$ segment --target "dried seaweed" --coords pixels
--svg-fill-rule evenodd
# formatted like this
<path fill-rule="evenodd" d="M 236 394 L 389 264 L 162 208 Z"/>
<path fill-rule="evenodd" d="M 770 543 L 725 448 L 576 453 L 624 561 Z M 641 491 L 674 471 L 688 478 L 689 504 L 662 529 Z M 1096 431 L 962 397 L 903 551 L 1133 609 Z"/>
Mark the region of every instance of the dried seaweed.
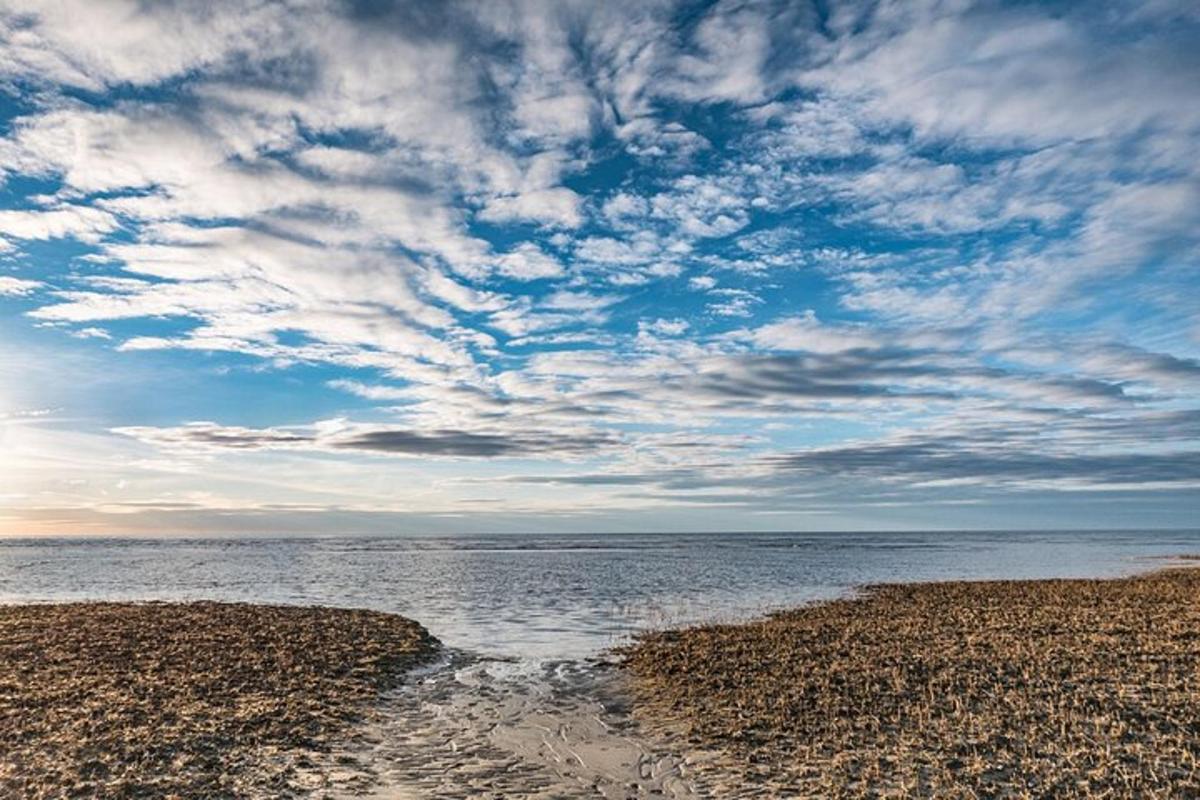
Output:
<path fill-rule="evenodd" d="M 1200 797 L 1200 569 L 1176 569 L 1120 580 L 963 582 L 869 587 L 857 598 L 815 605 L 741 625 L 716 625 L 647 634 L 622 654 L 634 678 L 637 714 L 643 719 L 725 752 L 736 769 L 732 783 L 768 796 L 859 797 Z"/>
<path fill-rule="evenodd" d="M 421 626 L 401 617 L 368 611 L 199 602 L 195 603 L 83 603 L 0 607 L 0 797 L 90 797 L 125 798 L 278 796 L 290 794 L 289 775 L 304 751 L 321 750 L 385 688 L 396 682 L 408 667 L 430 655 L 437 644 Z"/>

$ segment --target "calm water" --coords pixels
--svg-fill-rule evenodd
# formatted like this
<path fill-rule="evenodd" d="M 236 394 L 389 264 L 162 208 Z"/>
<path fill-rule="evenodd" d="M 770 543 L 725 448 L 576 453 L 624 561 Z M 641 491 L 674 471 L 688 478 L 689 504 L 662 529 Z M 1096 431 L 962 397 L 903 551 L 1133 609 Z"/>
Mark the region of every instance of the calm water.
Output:
<path fill-rule="evenodd" d="M 402 613 L 420 621 L 447 644 L 492 654 L 531 658 L 584 656 L 619 642 L 637 629 L 692 621 L 742 618 L 780 607 L 843 594 L 862 583 L 1010 577 L 1115 576 L 1154 566 L 1153 558 L 1200 552 L 1200 531 L 1119 532 L 1025 532 L 983 533 L 606 535 L 166 540 L 102 539 L 0 540 L 0 602 L 82 599 L 214 599 L 365 607 Z"/>

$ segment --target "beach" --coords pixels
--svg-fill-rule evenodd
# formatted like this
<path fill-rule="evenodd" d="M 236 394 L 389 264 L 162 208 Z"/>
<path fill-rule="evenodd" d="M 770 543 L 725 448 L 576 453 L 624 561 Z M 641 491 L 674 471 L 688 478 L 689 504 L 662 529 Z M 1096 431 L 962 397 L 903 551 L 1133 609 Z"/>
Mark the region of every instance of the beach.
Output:
<path fill-rule="evenodd" d="M 125 798 L 285 796 L 299 789 L 293 779 L 312 757 L 367 714 L 381 691 L 401 680 L 406 670 L 434 656 L 437 642 L 419 625 L 402 617 L 369 611 L 196 602 L 192 603 L 78 603 L 0 607 L 0 795 L 13 798 L 86 797 Z"/>
<path fill-rule="evenodd" d="M 420 624 L 397 615 L 366 611 L 224 603 L 66 603 L 0 606 L 0 791 L 4 796 L 424 798 L 591 798 L 1190 796 L 1200 790 L 1195 754 L 1200 752 L 1200 568 L 1174 567 L 1125 578 L 938 582 L 865 586 L 853 597 L 815 603 L 745 622 L 658 629 L 590 658 L 519 660 L 442 646 Z"/>
<path fill-rule="evenodd" d="M 1124 579 L 966 582 L 874 586 L 856 598 L 814 605 L 747 624 L 706 626 L 649 634 L 625 652 L 625 664 L 635 677 L 636 712 L 646 723 L 725 753 L 723 783 L 742 796 L 865 797 L 1185 797 L 1200 793 L 1200 672 L 1200 569 L 1168 569 Z"/>
<path fill-rule="evenodd" d="M 1200 1 L 856 0 L 0 0 L 0 800 L 742 800 L 751 798 L 1011 800 L 1200 798 Z"/>

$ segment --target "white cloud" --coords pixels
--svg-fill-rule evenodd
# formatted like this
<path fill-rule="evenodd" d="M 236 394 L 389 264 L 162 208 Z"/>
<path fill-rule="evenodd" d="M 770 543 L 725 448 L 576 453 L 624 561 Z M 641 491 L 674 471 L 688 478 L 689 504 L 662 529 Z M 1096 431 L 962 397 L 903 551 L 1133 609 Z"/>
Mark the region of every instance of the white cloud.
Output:
<path fill-rule="evenodd" d="M 724 301 L 711 303 L 706 307 L 709 313 L 719 317 L 731 317 L 738 318 L 752 316 L 754 307 L 763 303 L 763 299 L 752 292 L 742 289 L 722 288 L 709 290 L 709 294 L 725 298 Z"/>
<path fill-rule="evenodd" d="M 338 379 L 328 382 L 327 386 L 370 400 L 391 402 L 408 400 L 412 398 L 412 393 L 404 388 L 392 386 L 371 385 L 352 380 Z"/>
<path fill-rule="evenodd" d="M 685 334 L 690 327 L 690 323 L 686 320 L 682 319 L 659 319 L 649 322 L 639 322 L 639 332 L 662 336 L 676 337 Z"/>
<path fill-rule="evenodd" d="M 666 90 L 688 99 L 714 101 L 731 100 L 747 104 L 762 100 L 765 90 L 764 63 L 770 54 L 770 18 L 759 9 L 751 5 L 721 3 L 700 21 L 692 36 L 693 52 L 682 55 L 675 64 L 676 79 L 667 83 Z"/>
<path fill-rule="evenodd" d="M 584 311 L 606 308 L 618 302 L 623 298 L 615 295 L 597 295 L 589 293 L 560 290 L 551 294 L 540 302 L 544 307 L 561 310 Z"/>
<path fill-rule="evenodd" d="M 762 349 L 800 351 L 827 354 L 843 352 L 848 350 L 879 347 L 882 343 L 878 335 L 864 326 L 854 326 L 846 325 L 834 326 L 822 324 L 811 310 L 798 316 L 786 318 L 748 331 L 736 332 L 733 336 L 745 336 Z"/>
<path fill-rule="evenodd" d="M 65 205 L 45 210 L 0 210 L 0 232 L 15 239 L 42 240 L 71 237 L 86 243 L 96 243 L 106 234 L 116 229 L 118 224 L 112 215 L 100 209 L 86 206 Z"/>
<path fill-rule="evenodd" d="M 83 339 L 101 339 L 108 340 L 112 339 L 111 334 L 103 328 L 95 327 L 85 327 L 71 332 L 72 337 Z"/>
<path fill-rule="evenodd" d="M 559 277 L 564 274 L 564 269 L 558 261 L 545 253 L 536 244 L 525 242 L 497 259 L 498 269 L 505 276 L 524 281 Z"/>
<path fill-rule="evenodd" d="M 0 275 L 0 296 L 20 296 L 32 294 L 43 286 L 42 282 Z"/>
<path fill-rule="evenodd" d="M 115 0 L 103 3 L 47 2 L 10 1 L 0 22 L 6 49 L 0 67 L 6 75 L 60 83 L 92 90 L 123 83 L 147 85 L 221 61 L 236 50 L 261 51 L 270 40 L 265 34 L 277 29 L 287 11 L 254 3 L 243 3 L 231 14 L 205 13 L 203 7 L 176 4 L 147 7 L 132 0 Z"/>
<path fill-rule="evenodd" d="M 1099 17 L 1080 9 L 1052 17 L 1030 7 L 965 9 L 960 13 L 939 13 L 933 6 L 883 6 L 869 20 L 866 30 L 837 40 L 832 60 L 804 76 L 804 82 L 843 93 L 870 96 L 870 108 L 879 116 L 912 122 L 921 136 L 987 138 L 1002 142 L 1076 140 L 1125 134 L 1151 123 L 1173 120 L 1194 128 L 1200 117 L 1190 99 L 1191 87 L 1184 71 L 1159 68 L 1187 50 L 1186 33 L 1164 33 L 1160 20 L 1145 28 L 1145 20 L 1124 19 L 1121 9 Z M 1097 44 L 1104 33 L 1128 38 L 1118 48 Z"/>
<path fill-rule="evenodd" d="M 602 214 L 610 224 L 618 226 L 628 222 L 632 228 L 644 217 L 648 216 L 650 208 L 645 198 L 628 192 L 618 192 L 604 202 L 602 209 Z"/>
<path fill-rule="evenodd" d="M 653 117 L 642 117 L 622 124 L 616 130 L 617 136 L 625 142 L 626 150 L 633 155 L 646 160 L 662 160 L 670 167 L 687 168 L 693 157 L 711 148 L 711 143 L 701 135 L 676 122 L 663 123 Z"/>
<path fill-rule="evenodd" d="M 500 310 L 508 305 L 508 299 L 496 293 L 474 289 L 463 285 L 437 270 L 429 269 L 423 275 L 424 287 L 427 292 L 459 309 L 473 313 Z"/>
<path fill-rule="evenodd" d="M 574 191 L 561 187 L 531 190 L 514 195 L 502 195 L 489 198 L 478 216 L 483 220 L 491 222 L 535 222 L 567 228 L 575 228 L 582 224 L 583 218 L 580 207 L 582 200 Z"/>
<path fill-rule="evenodd" d="M 748 201 L 742 194 L 729 188 L 725 181 L 689 175 L 675 182 L 671 191 L 657 195 L 651 200 L 652 216 L 669 221 L 687 235 L 703 238 L 727 236 L 745 227 L 749 220 L 747 209 Z"/>

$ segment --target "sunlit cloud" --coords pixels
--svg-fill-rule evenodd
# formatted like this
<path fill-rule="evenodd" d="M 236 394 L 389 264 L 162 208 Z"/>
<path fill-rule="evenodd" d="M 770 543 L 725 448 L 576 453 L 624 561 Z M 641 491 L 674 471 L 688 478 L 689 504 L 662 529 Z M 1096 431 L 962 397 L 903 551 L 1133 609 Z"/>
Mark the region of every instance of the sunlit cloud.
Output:
<path fill-rule="evenodd" d="M 1184 510 L 1196 487 L 1200 374 L 1200 204 L 1199 16 L 1180 6 L 1115 2 L 1055 10 L 1020 4 L 596 3 L 229 3 L 8 3 L 0 11 L 0 179 L 0 306 L 8 465 L 23 487 L 3 496 L 6 520 L 79 520 L 102 528 L 107 513 L 145 528 L 176 517 L 199 529 L 237 512 L 284 519 L 361 514 L 463 514 L 487 530 L 487 513 L 569 516 L 640 514 L 651 529 L 711 509 L 743 509 L 783 527 L 815 518 L 853 520 L 859 504 L 937 504 L 953 527 L 957 509 L 1062 495 L 1064 514 L 1093 514 L 1070 497 L 1120 491 L 1143 503 Z M 19 408 L 65 407 L 62 418 L 17 426 Z M 421 487 L 399 504 L 395 485 Z"/>

